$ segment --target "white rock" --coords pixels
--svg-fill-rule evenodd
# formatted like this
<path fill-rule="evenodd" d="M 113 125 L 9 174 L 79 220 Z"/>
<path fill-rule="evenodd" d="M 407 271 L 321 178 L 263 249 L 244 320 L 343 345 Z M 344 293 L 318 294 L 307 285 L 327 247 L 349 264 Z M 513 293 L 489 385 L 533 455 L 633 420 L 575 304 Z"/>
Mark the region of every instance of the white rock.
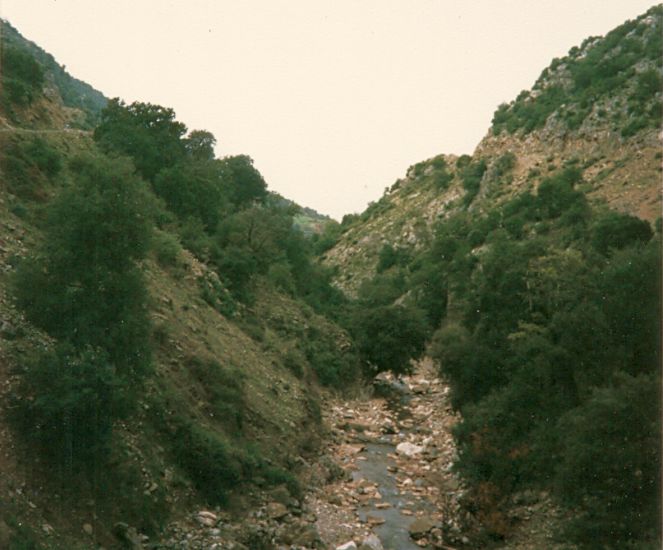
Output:
<path fill-rule="evenodd" d="M 205 510 L 200 510 L 197 515 L 197 519 L 200 524 L 208 527 L 212 527 L 216 524 L 217 520 L 217 516 L 213 513 Z"/>
<path fill-rule="evenodd" d="M 364 538 L 361 545 L 360 550 L 385 550 L 379 538 L 375 534 L 371 534 Z"/>
<path fill-rule="evenodd" d="M 357 547 L 354 541 L 350 541 L 348 542 L 343 544 L 339 546 L 337 546 L 335 550 L 357 550 Z"/>
<path fill-rule="evenodd" d="M 397 445 L 396 450 L 396 454 L 404 455 L 408 457 L 413 457 L 423 452 L 424 448 L 425 447 L 419 446 L 408 442 L 404 442 Z"/>

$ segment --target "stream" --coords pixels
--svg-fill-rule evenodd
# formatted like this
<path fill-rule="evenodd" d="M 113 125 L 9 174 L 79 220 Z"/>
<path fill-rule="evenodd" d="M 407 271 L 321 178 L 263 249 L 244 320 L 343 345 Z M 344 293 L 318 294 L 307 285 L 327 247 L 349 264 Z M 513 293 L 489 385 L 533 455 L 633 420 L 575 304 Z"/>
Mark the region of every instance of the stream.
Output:
<path fill-rule="evenodd" d="M 380 436 L 380 443 L 368 443 L 364 452 L 365 459 L 357 462 L 358 469 L 352 473 L 353 480 L 366 480 L 377 485 L 382 498 L 379 502 L 391 504 L 389 508 L 375 508 L 375 502 L 361 507 L 358 514 L 361 521 L 366 522 L 368 516 L 376 517 L 384 519 L 384 523 L 377 525 L 373 528 L 386 550 L 401 550 L 419 549 L 418 545 L 411 538 L 407 527 L 412 521 L 412 517 L 401 514 L 403 509 L 415 512 L 431 512 L 433 508 L 420 502 L 416 503 L 405 499 L 399 488 L 394 472 L 398 469 L 396 462 L 392 457 L 396 451 L 396 445 L 408 430 L 401 427 L 398 434 Z M 379 386 L 376 390 L 376 396 L 385 398 L 387 408 L 395 417 L 398 424 L 404 419 L 410 417 L 408 406 L 410 396 L 402 383 L 394 380 L 391 384 Z"/>
<path fill-rule="evenodd" d="M 324 541 L 333 549 L 353 541 L 358 547 L 371 533 L 377 536 L 384 550 L 404 550 L 447 547 L 461 539 L 456 520 L 460 487 L 450 468 L 456 453 L 450 431 L 456 419 L 448 406 L 447 388 L 437 377 L 429 362 L 422 362 L 412 376 L 397 379 L 388 376 L 377 383 L 372 399 L 343 402 L 332 408 L 330 423 L 336 430 L 337 440 L 329 452 L 348 474 L 342 481 L 328 485 L 316 511 L 319 518 L 328 518 L 317 523 Z"/>

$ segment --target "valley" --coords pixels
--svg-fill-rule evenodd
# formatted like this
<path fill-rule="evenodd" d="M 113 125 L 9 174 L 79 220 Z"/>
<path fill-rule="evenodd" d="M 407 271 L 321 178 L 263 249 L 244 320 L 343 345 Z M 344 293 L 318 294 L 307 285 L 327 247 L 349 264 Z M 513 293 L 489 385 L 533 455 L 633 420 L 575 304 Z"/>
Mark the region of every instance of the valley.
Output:
<path fill-rule="evenodd" d="M 661 216 L 663 69 L 663 7 L 656 6 L 601 37 L 589 38 L 550 64 L 531 88 L 497 108 L 489 130 L 471 155 L 440 154 L 414 164 L 362 213 L 346 215 L 340 223 L 274 192 L 247 153 L 216 157 L 217 137 L 207 130 L 189 129 L 168 106 L 107 97 L 67 73 L 51 56 L 3 20 L 0 121 L 0 550 L 170 549 L 175 550 L 399 550 L 416 549 L 591 550 L 595 548 L 649 550 L 660 546 Z"/>

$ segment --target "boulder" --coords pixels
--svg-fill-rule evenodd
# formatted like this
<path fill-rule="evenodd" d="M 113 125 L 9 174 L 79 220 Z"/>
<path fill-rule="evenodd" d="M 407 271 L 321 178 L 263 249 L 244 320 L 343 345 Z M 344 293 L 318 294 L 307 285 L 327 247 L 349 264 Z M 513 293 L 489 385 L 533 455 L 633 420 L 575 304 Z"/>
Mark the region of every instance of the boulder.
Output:
<path fill-rule="evenodd" d="M 369 525 L 373 526 L 378 525 L 385 523 L 385 518 L 379 516 L 368 514 L 366 517 L 366 521 Z"/>
<path fill-rule="evenodd" d="M 436 523 L 430 518 L 423 516 L 418 518 L 411 524 L 408 529 L 410 535 L 414 540 L 419 539 L 423 537 L 430 531 L 435 527 Z"/>
<path fill-rule="evenodd" d="M 350 541 L 338 546 L 337 546 L 335 550 L 357 550 L 357 546 L 355 542 L 354 541 Z"/>
<path fill-rule="evenodd" d="M 294 544 L 298 546 L 311 547 L 315 546 L 320 540 L 320 536 L 318 531 L 316 527 L 312 524 L 308 524 L 301 527 L 299 531 L 293 540 Z"/>
<path fill-rule="evenodd" d="M 288 510 L 285 505 L 284 505 L 279 502 L 272 502 L 267 505 L 265 510 L 267 517 L 274 520 L 278 520 L 283 518 L 288 514 Z"/>
<path fill-rule="evenodd" d="M 375 534 L 371 534 L 364 538 L 358 550 L 385 550 L 379 538 Z"/>
<path fill-rule="evenodd" d="M 217 516 L 212 512 L 206 510 L 202 510 L 197 513 L 196 520 L 202 525 L 207 527 L 211 527 L 215 526 L 218 520 Z"/>
<path fill-rule="evenodd" d="M 424 451 L 424 447 L 407 442 L 404 442 L 397 445 L 396 450 L 397 454 L 406 456 L 411 458 L 420 454 Z"/>

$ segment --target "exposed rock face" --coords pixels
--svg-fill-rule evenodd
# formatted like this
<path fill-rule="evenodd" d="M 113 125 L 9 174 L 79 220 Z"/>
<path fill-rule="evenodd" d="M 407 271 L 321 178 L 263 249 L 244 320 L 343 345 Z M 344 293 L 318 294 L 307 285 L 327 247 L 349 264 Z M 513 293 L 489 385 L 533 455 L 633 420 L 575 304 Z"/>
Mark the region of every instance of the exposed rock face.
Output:
<path fill-rule="evenodd" d="M 350 295 L 355 295 L 362 282 L 374 276 L 380 251 L 385 244 L 416 251 L 427 246 L 436 222 L 465 209 L 486 211 L 525 189 L 535 189 L 542 180 L 569 162 L 574 162 L 583 170 L 583 187 L 588 197 L 595 203 L 606 202 L 611 208 L 654 222 L 661 214 L 661 146 L 663 139 L 659 122 L 650 114 L 659 111 L 663 93 L 660 88 L 643 96 L 638 90 L 642 75 L 661 74 L 660 51 L 653 45 L 661 30 L 660 12 L 639 17 L 634 27 L 619 40 L 610 42 L 604 38 L 587 40 L 578 48 L 573 48 L 565 58 L 553 61 L 529 91 L 525 91 L 513 102 L 498 109 L 503 118 L 523 118 L 525 112 L 534 113 L 547 100 L 543 97 L 551 87 L 559 90 L 564 99 L 547 111 L 539 122 L 521 120 L 514 126 L 500 121 L 496 113 L 493 125 L 475 149 L 472 158 L 485 160 L 487 168 L 475 199 L 464 205 L 466 191 L 454 155 L 440 155 L 416 164 L 354 223 L 348 227 L 336 245 L 326 253 L 326 264 L 340 268 L 336 284 Z M 576 79 L 578 63 L 593 52 L 603 51 L 603 60 L 619 57 L 629 41 L 639 43 L 639 51 L 612 79 L 619 84 L 606 84 L 605 90 L 588 100 L 595 91 L 582 95 L 583 86 L 590 87 Z M 497 177 L 499 160 L 506 155 L 514 155 L 515 164 L 507 177 Z M 440 187 L 439 178 L 442 174 L 451 176 L 448 182 Z"/>

